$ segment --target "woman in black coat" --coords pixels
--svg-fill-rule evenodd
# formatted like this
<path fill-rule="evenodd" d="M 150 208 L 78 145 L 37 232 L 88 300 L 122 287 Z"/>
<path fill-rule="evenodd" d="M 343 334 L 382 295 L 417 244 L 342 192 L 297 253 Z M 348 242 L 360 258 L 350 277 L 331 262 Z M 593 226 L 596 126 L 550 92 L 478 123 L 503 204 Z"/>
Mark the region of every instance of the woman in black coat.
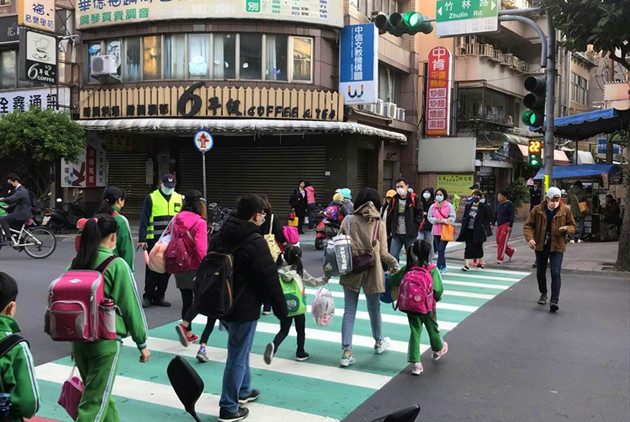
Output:
<path fill-rule="evenodd" d="M 491 221 L 489 207 L 485 204 L 480 202 L 482 195 L 481 191 L 473 191 L 473 200 L 466 205 L 462 221 L 461 231 L 456 241 L 465 241 L 465 264 L 461 271 L 470 271 L 469 263 L 470 259 L 477 259 L 477 267 L 481 269 L 485 268 L 483 261 L 483 244 L 487 239 L 486 230 Z"/>
<path fill-rule="evenodd" d="M 298 187 L 292 194 L 289 202 L 295 213 L 298 220 L 298 230 L 299 234 L 304 234 L 303 230 L 303 226 L 305 218 L 307 207 L 307 194 L 305 190 L 305 183 L 302 179 L 298 183 Z"/>

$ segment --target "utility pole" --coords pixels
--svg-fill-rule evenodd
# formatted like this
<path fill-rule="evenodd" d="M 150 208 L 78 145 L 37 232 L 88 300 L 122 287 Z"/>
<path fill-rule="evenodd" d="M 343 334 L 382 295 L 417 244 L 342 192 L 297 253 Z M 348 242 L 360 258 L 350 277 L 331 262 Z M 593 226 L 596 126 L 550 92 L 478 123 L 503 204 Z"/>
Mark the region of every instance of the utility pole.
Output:
<path fill-rule="evenodd" d="M 606 147 L 606 164 L 613 164 L 613 142 L 612 144 L 613 133 L 608 136 L 608 141 Z M 613 53 L 611 52 L 609 55 L 609 61 L 608 72 L 607 83 L 612 83 L 615 78 L 615 69 L 614 67 L 615 63 L 611 57 Z"/>
<path fill-rule="evenodd" d="M 548 27 L 547 42 L 547 57 L 546 80 L 546 103 L 545 118 L 546 122 L 544 152 L 545 186 L 545 191 L 552 185 L 553 181 L 554 149 L 554 141 L 555 123 L 554 119 L 555 105 L 556 65 L 556 35 L 552 17 L 547 10 L 546 15 Z"/>

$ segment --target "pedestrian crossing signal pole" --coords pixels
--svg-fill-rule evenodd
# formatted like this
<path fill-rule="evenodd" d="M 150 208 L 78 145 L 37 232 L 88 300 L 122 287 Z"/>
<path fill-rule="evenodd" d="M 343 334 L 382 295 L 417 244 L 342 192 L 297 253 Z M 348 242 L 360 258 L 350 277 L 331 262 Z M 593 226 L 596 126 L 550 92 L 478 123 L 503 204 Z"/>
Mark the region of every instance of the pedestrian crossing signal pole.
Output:
<path fill-rule="evenodd" d="M 547 60 L 546 77 L 546 100 L 545 115 L 546 119 L 544 154 L 545 182 L 545 188 L 548 189 L 549 185 L 553 183 L 554 147 L 555 119 L 554 121 L 555 105 L 556 65 L 556 35 L 552 17 L 549 11 L 547 11 L 547 22 L 548 26 L 547 43 L 547 52 L 548 56 Z"/>

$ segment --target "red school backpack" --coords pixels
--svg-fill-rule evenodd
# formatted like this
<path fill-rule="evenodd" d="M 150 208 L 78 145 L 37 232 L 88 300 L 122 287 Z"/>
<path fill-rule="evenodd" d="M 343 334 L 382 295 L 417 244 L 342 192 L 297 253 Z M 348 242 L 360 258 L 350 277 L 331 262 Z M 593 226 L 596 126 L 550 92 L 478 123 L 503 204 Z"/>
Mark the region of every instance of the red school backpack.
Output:
<path fill-rule="evenodd" d="M 55 341 L 86 342 L 93 342 L 100 339 L 116 339 L 116 308 L 113 301 L 104 297 L 104 286 L 105 282 L 103 274 L 107 268 L 116 257 L 112 255 L 106 259 L 94 270 L 70 270 L 51 283 L 49 288 L 48 303 L 45 313 L 45 332 Z"/>
<path fill-rule="evenodd" d="M 342 219 L 340 206 L 337 204 L 330 204 L 325 210 L 325 217 L 328 221 L 333 222 L 338 222 Z"/>
<path fill-rule="evenodd" d="M 166 272 L 172 274 L 184 273 L 190 271 L 193 254 L 197 253 L 195 249 L 195 242 L 189 230 L 178 232 L 176 236 L 173 236 L 167 247 L 165 252 Z"/>
<path fill-rule="evenodd" d="M 430 264 L 426 267 L 415 266 L 405 274 L 400 284 L 398 297 L 397 306 L 401 311 L 419 314 L 427 314 L 433 311 L 436 305 L 433 288 L 433 280 L 430 271 L 436 265 Z"/>

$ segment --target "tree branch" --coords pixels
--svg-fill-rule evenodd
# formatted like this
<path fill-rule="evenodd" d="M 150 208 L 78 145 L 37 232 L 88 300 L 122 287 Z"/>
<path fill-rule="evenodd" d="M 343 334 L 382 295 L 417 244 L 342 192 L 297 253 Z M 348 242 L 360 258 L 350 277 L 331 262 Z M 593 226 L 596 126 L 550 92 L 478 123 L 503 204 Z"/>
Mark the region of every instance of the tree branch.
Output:
<path fill-rule="evenodd" d="M 630 62 L 627 61 L 623 55 L 621 57 L 618 56 L 611 51 L 610 58 L 621 65 L 630 72 Z M 622 53 L 623 54 L 623 50 Z"/>

